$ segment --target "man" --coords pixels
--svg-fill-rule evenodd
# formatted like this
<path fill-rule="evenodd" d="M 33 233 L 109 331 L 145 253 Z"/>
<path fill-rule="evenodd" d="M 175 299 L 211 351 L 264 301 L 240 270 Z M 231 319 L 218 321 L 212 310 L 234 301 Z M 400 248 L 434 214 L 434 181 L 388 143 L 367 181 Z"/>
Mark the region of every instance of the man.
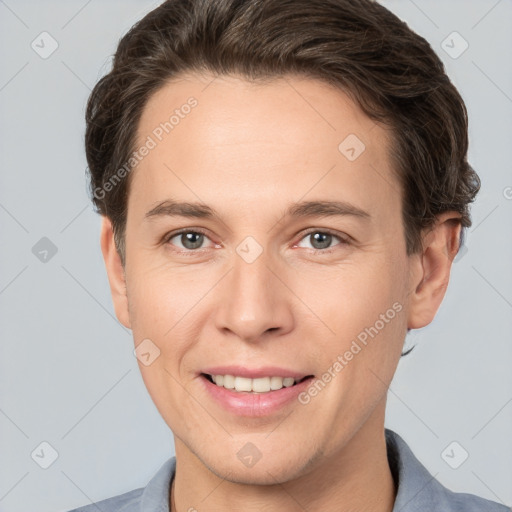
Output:
<path fill-rule="evenodd" d="M 398 434 L 384 428 L 386 393 L 400 359 L 407 330 L 423 328 L 433 320 L 447 289 L 452 262 L 461 244 L 463 229 L 471 225 L 469 207 L 479 189 L 479 179 L 467 161 L 467 122 L 465 106 L 430 46 L 384 7 L 367 0 L 169 0 L 147 15 L 119 43 L 112 69 L 94 88 L 88 103 L 86 143 L 93 199 L 102 219 L 101 244 L 118 321 L 132 331 L 144 382 L 159 412 L 174 433 L 176 453 L 145 487 L 78 510 L 131 511 L 318 511 L 506 511 L 507 507 L 472 495 L 452 493 L 431 477 Z"/>

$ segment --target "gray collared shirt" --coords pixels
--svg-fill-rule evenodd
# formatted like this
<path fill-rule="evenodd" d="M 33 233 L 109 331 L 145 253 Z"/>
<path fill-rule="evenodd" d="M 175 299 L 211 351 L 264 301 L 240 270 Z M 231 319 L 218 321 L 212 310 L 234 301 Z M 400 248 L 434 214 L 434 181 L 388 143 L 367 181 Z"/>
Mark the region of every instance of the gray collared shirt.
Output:
<path fill-rule="evenodd" d="M 419 461 L 412 452 L 405 441 L 393 431 L 385 429 L 389 463 L 393 476 L 398 483 L 398 489 L 393 512 L 511 512 L 512 508 L 471 494 L 452 492 L 437 481 Z M 144 488 L 140 488 L 69 512 L 169 512 L 169 494 L 170 484 L 175 474 L 176 460 L 174 456 L 168 460 L 164 464 Z"/>

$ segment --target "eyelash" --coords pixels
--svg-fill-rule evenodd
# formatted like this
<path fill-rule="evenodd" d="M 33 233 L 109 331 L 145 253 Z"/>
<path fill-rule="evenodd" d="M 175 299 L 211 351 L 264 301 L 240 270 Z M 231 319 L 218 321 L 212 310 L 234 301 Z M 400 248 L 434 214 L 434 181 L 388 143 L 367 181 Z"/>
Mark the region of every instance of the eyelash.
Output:
<path fill-rule="evenodd" d="M 297 244 L 310 234 L 315 233 L 327 234 L 332 236 L 340 241 L 340 243 L 330 248 L 324 249 L 309 249 L 309 251 L 315 255 L 319 253 L 325 254 L 329 254 L 335 251 L 338 245 L 350 245 L 350 241 L 348 235 L 344 236 L 334 231 L 326 229 L 313 228 L 303 233 Z M 170 240 L 183 233 L 188 233 L 201 234 L 208 238 L 208 234 L 200 228 L 186 228 L 169 234 L 164 237 L 164 243 L 171 245 Z M 174 251 L 186 255 L 194 255 L 205 250 L 203 249 L 192 249 L 188 250 Z"/>

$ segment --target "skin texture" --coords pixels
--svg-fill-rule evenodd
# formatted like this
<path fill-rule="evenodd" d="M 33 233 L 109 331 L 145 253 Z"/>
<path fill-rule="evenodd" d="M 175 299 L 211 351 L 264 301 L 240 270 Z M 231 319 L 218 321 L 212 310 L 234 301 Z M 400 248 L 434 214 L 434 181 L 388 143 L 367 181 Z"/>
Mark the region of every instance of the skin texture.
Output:
<path fill-rule="evenodd" d="M 459 228 L 456 211 L 441 215 L 434 229 L 425 234 L 423 252 L 407 257 L 401 214 L 401 190 L 393 174 L 388 155 L 391 131 L 371 121 L 344 93 L 319 81 L 289 76 L 259 86 L 239 78 L 188 75 L 167 84 L 149 99 L 139 124 L 139 143 L 193 95 L 199 104 L 132 170 L 126 232 L 126 264 L 124 270 L 115 248 L 110 220 L 103 217 L 101 243 L 118 320 L 133 331 L 135 346 L 148 337 L 161 351 L 149 367 L 138 362 L 145 384 L 160 413 L 174 433 L 177 461 L 174 495 L 177 510 L 239 511 L 357 510 L 391 512 L 396 494 L 387 459 L 384 432 L 386 393 L 397 366 L 407 328 L 421 328 L 431 322 L 443 298 L 458 245 Z M 371 326 L 397 302 L 402 308 L 307 405 L 294 401 L 272 415 L 256 418 L 238 416 L 223 409 L 206 393 L 200 372 L 205 367 L 232 364 L 253 368 L 279 366 L 320 378 L 365 328 Z M 284 212 L 292 203 L 308 200 L 346 201 L 369 213 L 369 219 L 346 216 L 285 217 Z M 167 199 L 208 204 L 218 212 L 220 218 L 145 217 L 146 212 Z M 352 162 L 337 147 L 349 134 L 356 134 L 367 148 Z M 187 249 L 182 236 L 168 236 L 181 228 L 202 229 L 206 235 L 199 249 Z M 264 250 L 251 264 L 243 259 L 236 248 L 250 235 Z M 262 455 L 252 468 L 241 463 L 236 453 L 250 441 Z M 332 241 L 321 246 L 311 235 L 332 231 Z"/>

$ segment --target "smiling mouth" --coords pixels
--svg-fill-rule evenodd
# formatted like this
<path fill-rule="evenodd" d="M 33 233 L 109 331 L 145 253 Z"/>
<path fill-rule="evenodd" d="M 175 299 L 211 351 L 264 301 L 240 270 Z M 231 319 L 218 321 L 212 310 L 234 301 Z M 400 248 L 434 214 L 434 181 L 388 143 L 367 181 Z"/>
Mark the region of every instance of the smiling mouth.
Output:
<path fill-rule="evenodd" d="M 312 379 L 314 375 L 309 375 L 299 379 L 288 377 L 273 376 L 256 378 L 255 379 L 231 375 L 212 375 L 203 373 L 201 376 L 216 386 L 236 392 L 244 393 L 267 393 L 273 391 L 277 391 L 283 388 L 292 387 L 302 382 L 307 379 Z"/>

